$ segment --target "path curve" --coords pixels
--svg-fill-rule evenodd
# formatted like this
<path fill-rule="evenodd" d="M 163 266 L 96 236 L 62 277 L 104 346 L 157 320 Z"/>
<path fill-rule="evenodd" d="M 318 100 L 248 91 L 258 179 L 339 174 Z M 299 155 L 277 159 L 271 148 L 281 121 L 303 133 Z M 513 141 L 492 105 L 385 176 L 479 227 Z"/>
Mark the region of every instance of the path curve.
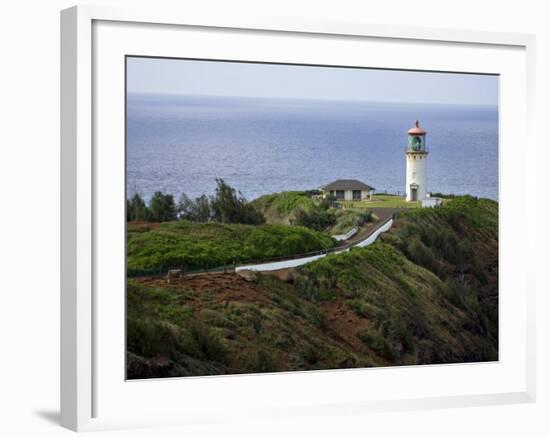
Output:
<path fill-rule="evenodd" d="M 393 216 L 396 210 L 392 209 L 381 209 L 374 212 L 380 219 L 380 223 L 370 231 L 367 235 L 363 235 L 361 239 L 357 241 L 353 241 L 352 244 L 344 249 L 331 252 L 333 254 L 337 254 L 349 251 L 352 247 L 365 247 L 375 242 L 380 234 L 388 231 L 393 224 Z M 317 255 L 281 261 L 262 263 L 251 265 L 243 265 L 235 268 L 235 272 L 244 271 L 254 271 L 258 272 L 273 271 L 302 266 L 327 256 L 327 253 Z"/>

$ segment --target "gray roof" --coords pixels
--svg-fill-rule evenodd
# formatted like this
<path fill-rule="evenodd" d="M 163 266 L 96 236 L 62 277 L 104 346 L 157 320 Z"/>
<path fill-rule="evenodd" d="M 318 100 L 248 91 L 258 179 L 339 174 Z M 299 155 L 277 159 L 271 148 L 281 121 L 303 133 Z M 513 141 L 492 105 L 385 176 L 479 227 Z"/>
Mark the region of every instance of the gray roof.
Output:
<path fill-rule="evenodd" d="M 350 179 L 340 179 L 326 185 L 321 188 L 324 190 L 359 190 L 370 191 L 376 189 L 358 180 Z"/>

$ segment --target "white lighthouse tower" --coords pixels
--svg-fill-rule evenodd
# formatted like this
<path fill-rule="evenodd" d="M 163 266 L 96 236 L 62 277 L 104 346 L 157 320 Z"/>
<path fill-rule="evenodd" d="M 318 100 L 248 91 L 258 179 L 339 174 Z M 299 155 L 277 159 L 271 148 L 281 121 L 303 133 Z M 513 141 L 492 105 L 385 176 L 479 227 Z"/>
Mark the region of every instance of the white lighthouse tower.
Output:
<path fill-rule="evenodd" d="M 427 198 L 427 165 L 428 151 L 426 147 L 426 131 L 419 126 L 419 121 L 417 120 L 414 127 L 408 131 L 408 145 L 406 151 L 406 201 L 418 201 Z"/>

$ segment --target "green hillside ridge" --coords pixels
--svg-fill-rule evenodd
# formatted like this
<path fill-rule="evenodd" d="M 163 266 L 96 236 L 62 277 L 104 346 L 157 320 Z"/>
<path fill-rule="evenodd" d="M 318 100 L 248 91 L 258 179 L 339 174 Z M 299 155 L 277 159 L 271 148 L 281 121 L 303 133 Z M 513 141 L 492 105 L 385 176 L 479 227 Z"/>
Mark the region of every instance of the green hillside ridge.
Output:
<path fill-rule="evenodd" d="M 339 209 L 334 211 L 335 217 L 336 218 L 335 223 L 327 232 L 331 235 L 344 234 L 361 224 L 365 217 L 365 212 L 358 210 L 350 209 L 342 210 L 344 209 Z M 369 217 L 368 221 L 376 222 L 379 219 L 373 214 L 368 216 Z"/>
<path fill-rule="evenodd" d="M 487 361 L 498 360 L 498 203 L 466 196 L 450 200 L 440 208 L 411 210 L 399 213 L 391 230 L 370 247 L 354 249 L 345 254 L 331 255 L 296 270 L 290 280 L 284 281 L 273 275 L 260 276 L 252 283 L 233 274 L 198 278 L 171 285 L 134 280 L 128 281 L 128 378 L 243 373 L 379 366 Z"/>
<path fill-rule="evenodd" d="M 289 191 L 260 196 L 251 203 L 255 208 L 262 212 L 266 220 L 266 223 L 273 224 L 292 224 L 296 222 L 297 216 L 300 209 L 310 213 L 316 210 L 322 209 L 321 200 L 312 196 L 311 192 L 301 191 Z M 334 224 L 323 230 L 329 235 L 344 234 L 356 226 L 360 223 L 365 213 L 365 207 L 358 208 L 339 209 L 331 208 L 327 209 L 327 214 L 332 215 Z"/>
<path fill-rule="evenodd" d="M 255 225 L 208 223 L 192 223 L 184 221 L 162 223 L 156 228 L 129 226 L 127 249 L 127 268 L 130 275 L 142 271 L 181 266 L 186 266 L 190 269 L 208 268 L 254 259 L 262 259 L 304 253 L 333 247 L 335 243 L 329 236 L 300 226 L 272 225 Z"/>
<path fill-rule="evenodd" d="M 303 191 L 288 191 L 260 196 L 260 197 L 251 202 L 253 206 L 264 214 L 267 223 L 278 224 L 290 224 L 295 217 L 296 211 L 300 208 L 310 212 L 315 206 L 315 202 L 307 192 Z"/>
<path fill-rule="evenodd" d="M 404 197 L 395 195 L 379 194 L 374 194 L 371 200 L 363 200 L 359 201 L 355 200 L 340 201 L 338 202 L 344 206 L 356 209 L 375 208 L 417 208 L 421 206 L 421 201 L 406 201 Z"/>

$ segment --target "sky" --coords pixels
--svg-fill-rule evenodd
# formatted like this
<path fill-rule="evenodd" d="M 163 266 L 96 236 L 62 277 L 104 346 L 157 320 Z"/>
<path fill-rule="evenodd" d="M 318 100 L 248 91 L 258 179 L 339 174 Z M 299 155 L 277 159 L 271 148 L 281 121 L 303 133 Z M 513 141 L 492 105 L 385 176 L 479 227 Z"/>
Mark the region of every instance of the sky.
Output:
<path fill-rule="evenodd" d="M 127 89 L 129 93 L 151 93 L 155 94 L 263 97 L 332 100 L 350 100 L 387 102 L 498 105 L 498 76 L 485 75 L 385 70 L 341 68 L 271 64 L 264 64 L 129 57 L 127 61 Z"/>

